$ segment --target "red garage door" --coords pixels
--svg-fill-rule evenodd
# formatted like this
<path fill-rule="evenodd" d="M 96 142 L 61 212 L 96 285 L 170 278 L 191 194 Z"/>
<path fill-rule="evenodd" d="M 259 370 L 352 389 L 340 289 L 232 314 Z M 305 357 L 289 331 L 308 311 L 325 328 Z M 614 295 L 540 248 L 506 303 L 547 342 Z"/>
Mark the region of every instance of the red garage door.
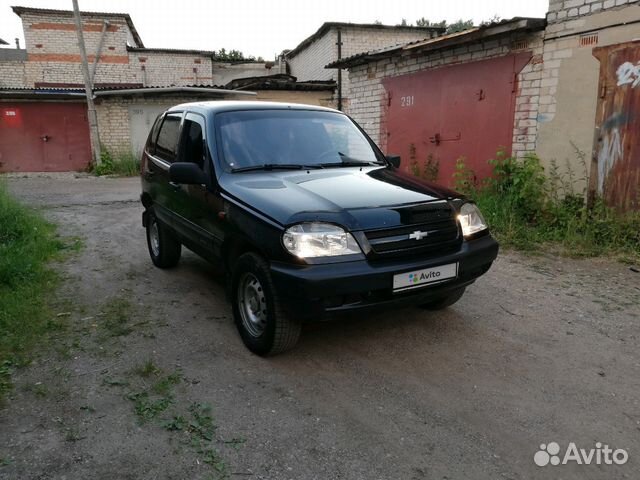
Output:
<path fill-rule="evenodd" d="M 28 103 L 0 103 L 0 172 L 67 171 L 84 170 L 88 165 L 91 158 L 90 144 L 86 108 L 85 104 L 75 103 Z"/>
<path fill-rule="evenodd" d="M 434 69 L 397 77 L 388 78 L 383 81 L 389 100 L 386 119 L 388 153 L 402 155 L 402 168 L 409 171 L 419 165 L 423 173 L 425 165 L 430 164 L 428 174 L 444 186 L 452 186 L 456 160 L 463 156 L 479 178 L 487 177 L 491 170 L 486 161 L 494 157 L 498 148 L 503 146 L 509 153 L 512 144 L 516 89 L 515 81 L 517 74 L 531 58 L 529 52 L 487 60 Z"/>

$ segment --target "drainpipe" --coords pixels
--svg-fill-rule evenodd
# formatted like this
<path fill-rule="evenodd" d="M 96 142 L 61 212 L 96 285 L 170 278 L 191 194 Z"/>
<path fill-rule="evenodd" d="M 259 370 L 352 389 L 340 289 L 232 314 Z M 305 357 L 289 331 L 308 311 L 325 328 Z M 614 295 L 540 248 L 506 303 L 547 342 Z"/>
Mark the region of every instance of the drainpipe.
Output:
<path fill-rule="evenodd" d="M 337 109 L 341 111 L 343 106 L 342 103 L 343 100 L 342 95 L 342 70 L 340 67 L 338 70 L 337 84 L 338 90 L 338 98 Z M 337 45 L 338 49 L 337 50 L 338 54 L 337 56 L 337 60 L 342 60 L 342 41 L 341 30 L 339 27 L 337 30 Z"/>
<path fill-rule="evenodd" d="M 107 30 L 109 26 L 109 21 L 103 21 L 103 25 L 100 39 L 98 44 L 97 51 L 92 67 L 91 78 L 91 83 L 93 87 L 98 62 L 102 51 L 103 45 Z"/>

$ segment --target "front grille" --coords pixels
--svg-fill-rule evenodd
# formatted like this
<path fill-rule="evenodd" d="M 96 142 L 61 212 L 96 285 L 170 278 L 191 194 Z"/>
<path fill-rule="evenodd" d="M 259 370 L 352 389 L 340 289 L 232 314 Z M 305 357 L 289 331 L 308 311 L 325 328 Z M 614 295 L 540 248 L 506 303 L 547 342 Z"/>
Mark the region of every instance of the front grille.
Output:
<path fill-rule="evenodd" d="M 449 253 L 458 249 L 461 243 L 458 226 L 453 209 L 445 201 L 399 210 L 404 225 L 385 229 L 368 230 L 365 234 L 371 246 L 373 253 L 377 256 L 422 255 L 437 255 Z"/>

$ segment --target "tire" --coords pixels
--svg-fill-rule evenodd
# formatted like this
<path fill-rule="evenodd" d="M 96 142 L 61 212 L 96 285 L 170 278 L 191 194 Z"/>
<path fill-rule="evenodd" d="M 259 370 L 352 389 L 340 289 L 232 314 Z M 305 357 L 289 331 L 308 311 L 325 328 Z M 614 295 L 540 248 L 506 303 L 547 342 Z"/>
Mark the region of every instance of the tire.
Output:
<path fill-rule="evenodd" d="M 160 223 L 152 211 L 148 211 L 148 216 L 146 230 L 146 234 L 148 250 L 152 261 L 155 266 L 163 269 L 175 267 L 180 259 L 181 253 L 181 244 L 172 234 L 167 227 Z"/>
<path fill-rule="evenodd" d="M 254 253 L 246 253 L 239 257 L 233 269 L 231 292 L 232 300 L 234 321 L 245 346 L 254 353 L 261 356 L 267 356 L 281 353 L 294 347 L 298 341 L 301 329 L 300 322 L 292 318 L 284 309 L 272 281 L 268 264 L 263 258 Z"/>
<path fill-rule="evenodd" d="M 421 308 L 429 310 L 441 310 L 446 308 L 452 305 L 458 301 L 463 295 L 465 291 L 465 287 L 456 290 L 445 296 L 441 297 L 420 305 Z"/>

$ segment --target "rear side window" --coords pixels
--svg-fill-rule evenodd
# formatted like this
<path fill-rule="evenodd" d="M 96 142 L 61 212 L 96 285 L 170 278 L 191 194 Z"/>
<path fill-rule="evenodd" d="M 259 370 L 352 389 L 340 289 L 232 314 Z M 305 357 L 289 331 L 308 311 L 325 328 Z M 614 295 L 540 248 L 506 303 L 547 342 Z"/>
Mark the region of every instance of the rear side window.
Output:
<path fill-rule="evenodd" d="M 196 163 L 202 170 L 204 167 L 204 142 L 203 129 L 201 123 L 188 114 L 183 126 L 182 133 L 183 137 L 182 144 L 180 151 L 180 161 L 185 162 L 189 162 Z"/>
<path fill-rule="evenodd" d="M 155 153 L 158 157 L 168 162 L 172 162 L 175 161 L 180 128 L 181 118 L 182 114 L 167 114 L 165 117 L 157 137 Z"/>
<path fill-rule="evenodd" d="M 154 155 L 155 151 L 156 141 L 158 134 L 159 128 L 162 123 L 162 119 L 163 115 L 161 113 L 156 119 L 154 123 L 148 138 L 147 142 L 147 146 L 146 151 Z"/>

